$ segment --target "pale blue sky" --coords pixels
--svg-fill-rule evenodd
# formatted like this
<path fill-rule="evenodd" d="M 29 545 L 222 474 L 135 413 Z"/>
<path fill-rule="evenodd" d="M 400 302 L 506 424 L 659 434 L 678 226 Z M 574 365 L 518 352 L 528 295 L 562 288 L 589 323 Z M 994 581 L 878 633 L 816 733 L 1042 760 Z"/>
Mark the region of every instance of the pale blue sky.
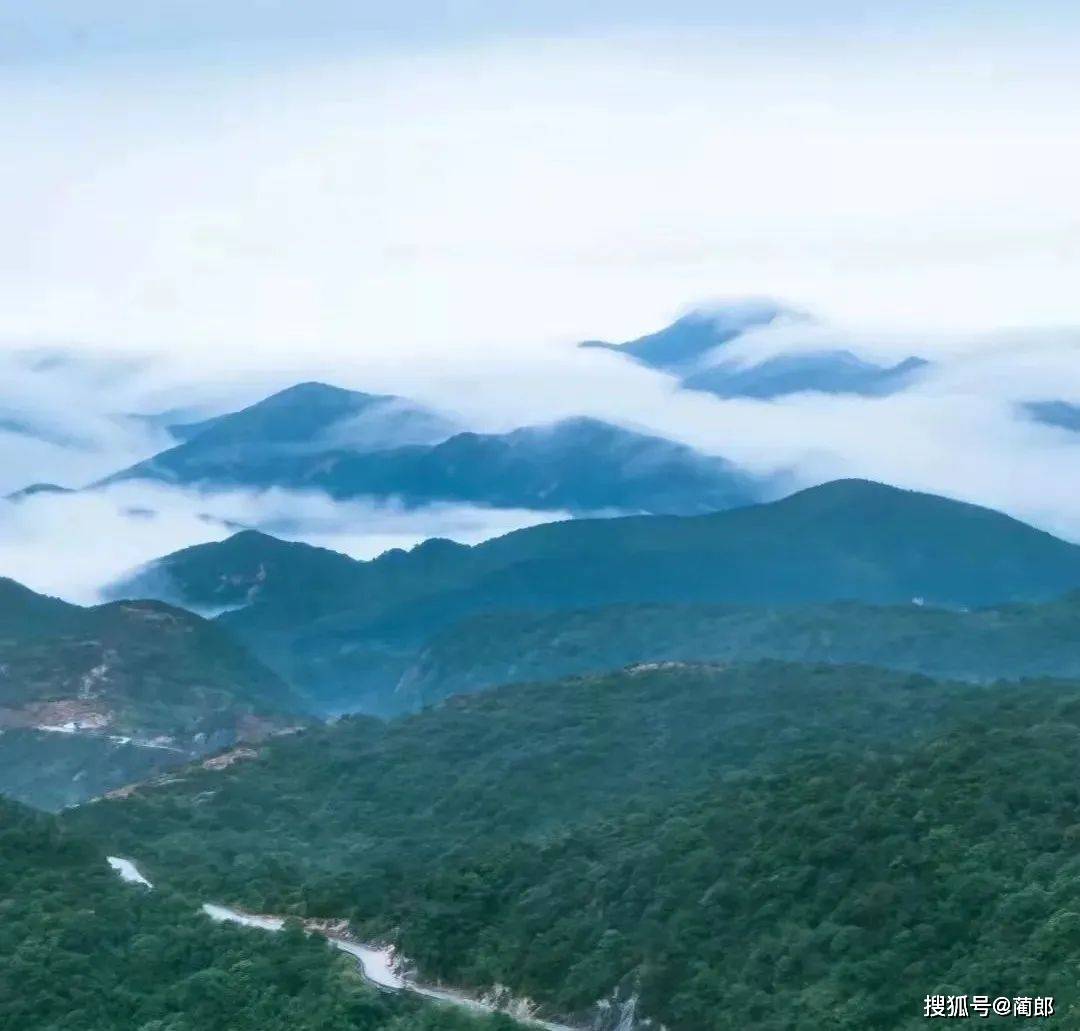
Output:
<path fill-rule="evenodd" d="M 386 3 L 358 0 L 33 0 L 4 0 L 0 5 L 0 56 L 6 64 L 92 57 L 122 53 L 137 54 L 259 47 L 281 51 L 402 49 L 412 46 L 502 38 L 644 30 L 722 29 L 772 37 L 812 38 L 821 35 L 912 36 L 946 34 L 1059 35 L 1067 25 L 1075 29 L 1079 19 L 1073 0 L 950 0 L 909 0 L 889 3 L 852 0 L 758 0 L 754 3 L 699 0 L 548 0 L 513 3 L 500 0 L 392 0 Z"/>
<path fill-rule="evenodd" d="M 89 346 L 174 347 L 247 362 L 252 352 L 231 342 L 257 343 L 260 355 L 308 349 L 333 356 L 364 350 L 477 352 L 595 337 L 628 337 L 654 328 L 689 304 L 719 296 L 769 295 L 858 324 L 960 328 L 1079 323 L 1080 70 L 1075 59 L 1080 6 L 1069 0 L 944 0 L 709 3 L 702 0 L 547 0 L 543 2 L 260 0 L 0 0 L 0 340 L 83 341 Z"/>

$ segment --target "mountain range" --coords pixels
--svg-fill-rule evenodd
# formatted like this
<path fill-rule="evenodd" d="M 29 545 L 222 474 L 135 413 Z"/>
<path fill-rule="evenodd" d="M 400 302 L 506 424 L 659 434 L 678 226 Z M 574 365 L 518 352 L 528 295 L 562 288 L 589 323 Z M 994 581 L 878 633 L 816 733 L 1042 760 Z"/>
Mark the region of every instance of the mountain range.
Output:
<path fill-rule="evenodd" d="M 171 428 L 183 443 L 106 479 L 103 484 L 142 479 L 202 487 L 288 488 L 321 491 L 338 500 L 359 498 L 394 499 L 410 507 L 443 502 L 458 502 L 495 507 L 581 512 L 612 510 L 687 514 L 727 508 L 759 499 L 765 487 L 721 458 L 704 455 L 690 447 L 588 418 L 567 419 L 549 426 L 524 427 L 501 435 L 457 432 L 445 418 L 400 398 L 364 394 L 310 382 L 287 389 L 244 410 L 199 423 Z"/>
<path fill-rule="evenodd" d="M 808 323 L 808 316 L 770 301 L 755 301 L 690 312 L 657 332 L 619 344 L 588 340 L 579 346 L 605 349 L 628 357 L 645 366 L 677 376 L 684 388 L 708 392 L 723 398 L 767 399 L 805 392 L 883 396 L 905 389 L 929 363 L 912 355 L 893 365 L 881 365 L 864 359 L 843 348 L 785 351 L 753 362 L 725 356 L 725 346 L 745 334 L 775 325 Z"/>
<path fill-rule="evenodd" d="M 949 609 L 1051 600 L 1080 587 L 1080 548 L 989 509 L 864 481 L 837 481 L 770 503 L 694 517 L 646 516 L 552 523 L 525 529 L 473 547 L 433 539 L 408 552 L 394 550 L 368 562 L 251 532 L 166 556 L 113 587 L 114 595 L 153 597 L 220 615 L 218 621 L 288 682 L 307 694 L 316 709 L 395 712 L 416 703 L 408 691 L 425 648 L 469 618 L 492 613 L 547 613 L 614 605 L 685 605 L 798 606 L 841 601 Z"/>
<path fill-rule="evenodd" d="M 1054 994 L 1066 1027 L 1080 1022 L 1075 847 L 1080 831 L 1080 548 L 987 508 L 862 480 L 828 482 L 771 502 L 776 487 L 685 446 L 589 418 L 480 434 L 409 400 L 305 382 L 242 410 L 198 421 L 181 409 L 154 422 L 177 446 L 101 482 L 151 480 L 201 488 L 310 489 L 332 497 L 531 508 L 575 515 L 471 546 L 437 538 L 366 561 L 249 530 L 161 557 L 112 585 L 109 603 L 83 609 L 0 578 L 0 792 L 59 815 L 35 814 L 0 798 L 0 1025 L 46 1031 L 340 1028 L 352 1031 L 508 1031 L 517 1022 L 375 995 L 312 928 L 395 948 L 403 968 L 454 990 L 520 1000 L 515 1015 L 598 1031 L 829 1027 L 850 1031 L 919 1027 L 923 994 L 950 985 Z M 808 391 L 874 396 L 902 389 L 920 375 L 920 358 L 880 367 L 838 348 L 744 363 L 724 348 L 803 316 L 766 303 L 693 316 L 613 350 L 700 391 L 762 400 Z M 198 907 L 207 900 L 281 918 L 281 931 L 212 925 Z M 154 885 L 121 883 L 105 857 L 131 857 Z M 1026 415 L 1069 429 L 1075 412 L 1045 403 Z M 15 503 L 58 488 L 41 483 L 12 496 Z"/>

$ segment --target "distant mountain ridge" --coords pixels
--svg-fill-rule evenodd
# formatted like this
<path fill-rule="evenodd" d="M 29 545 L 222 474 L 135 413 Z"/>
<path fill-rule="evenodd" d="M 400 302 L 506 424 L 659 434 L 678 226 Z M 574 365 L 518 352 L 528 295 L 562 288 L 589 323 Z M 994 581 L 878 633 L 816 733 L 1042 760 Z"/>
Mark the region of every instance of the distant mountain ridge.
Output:
<path fill-rule="evenodd" d="M 450 435 L 457 428 L 452 421 L 420 405 L 397 396 L 365 393 L 309 381 L 289 387 L 239 411 L 188 424 L 171 424 L 168 428 L 173 435 L 186 441 L 199 440 L 202 446 L 225 447 L 250 444 L 311 446 L 327 434 L 337 433 L 342 440 L 351 433 L 357 447 L 375 448 L 410 443 L 430 442 Z"/>
<path fill-rule="evenodd" d="M 749 365 L 733 362 L 723 362 L 693 373 L 683 381 L 684 388 L 709 392 L 724 398 L 740 397 L 766 399 L 807 392 L 869 396 L 885 396 L 905 388 L 919 371 L 929 365 L 924 359 L 912 357 L 890 366 L 865 361 L 846 349 L 779 356 Z"/>
<path fill-rule="evenodd" d="M 694 365 L 715 348 L 734 339 L 748 330 L 769 325 L 785 318 L 806 318 L 802 314 L 771 300 L 762 299 L 731 303 L 716 307 L 690 311 L 662 330 L 619 344 L 596 340 L 585 341 L 580 346 L 587 349 L 605 349 L 628 356 L 649 367 L 671 372 L 678 372 Z"/>
<path fill-rule="evenodd" d="M 106 482 L 143 478 L 177 482 L 195 482 L 212 479 L 239 482 L 252 478 L 251 465 L 265 471 L 273 461 L 326 452 L 349 445 L 351 449 L 361 451 L 436 441 L 451 435 L 457 427 L 446 418 L 405 399 L 390 395 L 369 394 L 307 381 L 281 391 L 243 409 L 198 422 L 168 425 L 168 432 L 182 442 L 175 447 L 107 478 Z"/>
<path fill-rule="evenodd" d="M 242 411 L 173 430 L 186 439 L 176 447 L 106 479 L 103 483 L 142 479 L 206 487 L 288 488 L 321 491 L 338 500 L 358 498 L 393 499 L 412 507 L 444 502 L 580 513 L 606 511 L 691 513 L 711 511 L 760 500 L 766 487 L 724 459 L 703 454 L 687 446 L 585 417 L 567 419 L 549 426 L 531 426 L 500 434 L 463 433 L 439 416 L 400 398 L 361 394 L 311 382 L 288 389 Z"/>
<path fill-rule="evenodd" d="M 1080 405 L 1058 400 L 1059 401 L 1045 401 L 1029 402 L 1022 406 L 1023 410 L 1033 419 L 1046 425 L 1075 432 L 1080 432 Z"/>
<path fill-rule="evenodd" d="M 772 502 L 701 516 L 645 516 L 546 523 L 471 547 L 434 539 L 408 552 L 393 551 L 366 562 L 249 532 L 215 545 L 196 546 L 163 558 L 113 589 L 127 595 L 150 595 L 212 611 L 231 608 L 218 618 L 267 664 L 329 708 L 348 706 L 376 712 L 394 711 L 409 702 L 394 693 L 430 640 L 469 617 L 498 612 L 548 612 L 613 605 L 723 604 L 785 606 L 847 601 L 878 605 L 912 604 L 913 599 L 946 608 L 1051 600 L 1080 586 L 1080 548 L 989 509 L 863 481 L 836 481 Z"/>
<path fill-rule="evenodd" d="M 43 495 L 58 495 L 76 493 L 73 489 L 50 483 L 34 483 L 6 495 L 3 500 L 12 501 L 21 501 L 27 498 Z"/>
<path fill-rule="evenodd" d="M 804 392 L 884 396 L 906 388 L 929 363 L 914 355 L 890 366 L 865 360 L 843 347 L 784 352 L 753 362 L 725 357 L 724 346 L 748 332 L 783 323 L 809 322 L 808 316 L 771 300 L 742 302 L 692 311 L 657 332 L 618 345 L 596 340 L 583 342 L 580 347 L 606 349 L 625 356 L 651 368 L 677 376 L 684 388 L 708 392 L 723 398 L 769 399 Z"/>

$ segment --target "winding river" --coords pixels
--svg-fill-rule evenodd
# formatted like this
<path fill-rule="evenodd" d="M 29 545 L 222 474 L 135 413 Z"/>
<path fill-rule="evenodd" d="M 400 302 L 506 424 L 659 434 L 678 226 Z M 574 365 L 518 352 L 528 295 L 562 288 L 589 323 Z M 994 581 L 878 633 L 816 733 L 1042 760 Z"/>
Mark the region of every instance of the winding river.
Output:
<path fill-rule="evenodd" d="M 461 1007 L 476 1013 L 505 1013 L 520 1023 L 547 1031 L 580 1031 L 568 1025 L 541 1020 L 528 1014 L 524 1005 L 503 1009 L 449 988 L 424 984 L 402 975 L 395 970 L 394 952 L 391 948 L 363 944 L 326 932 L 322 932 L 332 946 L 355 957 L 362 976 L 381 990 L 398 993 L 405 992 L 428 999 Z M 204 903 L 201 908 L 203 913 L 216 922 L 228 922 L 272 932 L 278 931 L 286 924 L 282 917 L 251 914 L 215 903 Z M 153 884 L 144 877 L 131 860 L 109 856 L 107 862 L 125 882 L 153 890 Z"/>

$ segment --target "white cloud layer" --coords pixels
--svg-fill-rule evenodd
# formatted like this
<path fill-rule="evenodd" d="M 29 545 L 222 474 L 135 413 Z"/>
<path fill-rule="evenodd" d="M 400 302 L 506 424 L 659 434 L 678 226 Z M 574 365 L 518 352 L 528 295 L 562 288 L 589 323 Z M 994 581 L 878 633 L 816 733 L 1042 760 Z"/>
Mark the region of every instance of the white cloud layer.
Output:
<path fill-rule="evenodd" d="M 85 605 L 100 601 L 100 589 L 149 560 L 186 546 L 220 540 L 243 528 L 256 528 L 287 539 L 297 538 L 360 558 L 370 558 L 394 547 L 409 547 L 435 535 L 470 544 L 559 516 L 558 514 L 444 505 L 408 511 L 394 505 L 358 502 L 336 503 L 321 495 L 275 490 L 260 493 L 237 491 L 206 493 L 143 483 L 124 483 L 103 490 L 73 495 L 36 495 L 14 503 L 0 503 L 0 573 L 39 591 Z"/>
<path fill-rule="evenodd" d="M 1080 542 L 1080 497 L 1073 487 L 1080 464 L 1080 433 L 1038 424 L 1021 407 L 1027 401 L 1057 399 L 1080 403 L 1080 339 L 1076 333 L 1046 331 L 971 337 L 861 337 L 857 332 L 810 322 L 758 332 L 735 349 L 749 362 L 777 351 L 820 348 L 823 340 L 836 340 L 862 354 L 879 357 L 931 352 L 935 363 L 905 392 L 884 398 L 803 394 L 771 401 L 727 400 L 680 389 L 675 380 L 608 352 L 562 347 L 520 351 L 492 362 L 479 355 L 444 356 L 440 362 L 401 368 L 386 354 L 342 364 L 334 380 L 342 385 L 403 393 L 446 412 L 462 425 L 494 433 L 583 413 L 685 442 L 765 476 L 779 474 L 792 489 L 846 476 L 864 477 L 988 505 Z M 551 517 L 545 513 L 494 512 L 450 505 L 406 513 L 392 505 L 337 504 L 322 496 L 284 492 L 209 494 L 126 482 L 101 492 L 69 496 L 40 495 L 0 509 L 0 573 L 67 597 L 90 600 L 100 586 L 132 566 L 183 546 L 223 537 L 235 526 L 248 526 L 365 556 L 435 534 L 471 542 Z M 123 420 L 124 433 L 101 432 L 118 424 L 107 415 L 127 406 L 150 412 L 156 402 L 201 394 L 197 380 L 186 387 L 174 368 L 140 365 L 137 377 L 106 376 L 89 360 L 23 378 L 38 426 L 86 443 L 74 446 L 11 435 L 0 438 L 6 487 L 12 489 L 67 465 L 70 483 L 84 483 L 160 446 L 160 433 Z"/>
<path fill-rule="evenodd" d="M 1079 323 L 1078 275 L 1080 72 L 1066 45 L 1029 48 L 973 39 L 965 50 L 918 42 L 800 45 L 703 34 L 526 43 L 307 64 L 179 64 L 80 66 L 53 76 L 8 71 L 0 111 L 9 130 L 0 178 L 0 338 L 156 349 L 200 368 L 249 369 L 253 361 L 297 362 L 393 350 L 399 361 L 421 362 L 449 350 L 485 352 L 583 337 L 629 336 L 692 298 L 773 292 L 847 322 L 923 328 Z"/>

